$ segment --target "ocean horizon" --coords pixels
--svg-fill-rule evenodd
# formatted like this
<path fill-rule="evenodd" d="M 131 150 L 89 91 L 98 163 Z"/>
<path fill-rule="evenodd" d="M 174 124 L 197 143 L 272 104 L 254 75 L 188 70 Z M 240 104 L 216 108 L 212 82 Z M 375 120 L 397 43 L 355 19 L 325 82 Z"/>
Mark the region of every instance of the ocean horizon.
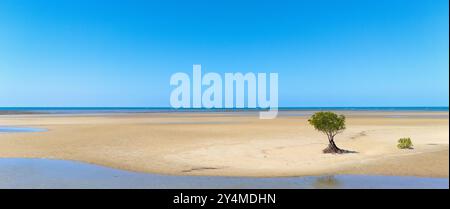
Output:
<path fill-rule="evenodd" d="M 0 107 L 0 113 L 7 114 L 34 114 L 42 113 L 47 114 L 54 114 L 99 113 L 149 113 L 172 112 L 232 112 L 255 111 L 265 110 L 262 108 L 183 108 L 161 107 Z M 423 112 L 432 111 L 438 112 L 441 111 L 449 111 L 449 107 L 441 106 L 394 107 L 391 107 L 279 107 L 278 110 L 283 111 L 425 111 Z"/>

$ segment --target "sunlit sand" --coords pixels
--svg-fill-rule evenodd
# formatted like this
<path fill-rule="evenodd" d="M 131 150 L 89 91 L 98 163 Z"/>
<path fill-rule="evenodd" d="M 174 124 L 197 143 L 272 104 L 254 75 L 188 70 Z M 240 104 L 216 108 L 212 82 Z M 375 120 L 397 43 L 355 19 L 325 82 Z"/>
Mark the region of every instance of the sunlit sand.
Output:
<path fill-rule="evenodd" d="M 127 114 L 77 115 L 0 115 L 0 125 L 11 127 L 30 127 L 47 129 L 43 132 L 17 133 L 0 133 L 0 158 L 44 158 L 73 160 L 122 169 L 160 174 L 181 175 L 247 176 L 265 177 L 346 174 L 388 175 L 432 177 L 448 177 L 449 169 L 449 125 L 448 112 L 385 112 L 365 111 L 341 112 L 347 116 L 347 129 L 341 134 L 336 136 L 336 143 L 341 148 L 357 152 L 355 153 L 337 155 L 321 153 L 327 145 L 326 136 L 314 130 L 307 122 L 309 112 L 280 112 L 279 118 L 272 120 L 260 120 L 256 114 L 224 113 L 149 113 Z M 415 149 L 401 150 L 396 147 L 397 140 L 402 137 L 411 137 Z"/>

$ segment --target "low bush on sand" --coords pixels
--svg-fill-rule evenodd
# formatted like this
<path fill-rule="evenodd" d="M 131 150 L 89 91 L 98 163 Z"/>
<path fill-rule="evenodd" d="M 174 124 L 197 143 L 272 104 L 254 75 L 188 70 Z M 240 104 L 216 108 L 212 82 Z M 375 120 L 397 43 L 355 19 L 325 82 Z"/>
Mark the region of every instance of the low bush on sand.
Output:
<path fill-rule="evenodd" d="M 398 140 L 398 145 L 396 146 L 400 149 L 412 149 L 413 144 L 412 143 L 411 139 L 409 137 L 407 138 L 402 138 Z"/>

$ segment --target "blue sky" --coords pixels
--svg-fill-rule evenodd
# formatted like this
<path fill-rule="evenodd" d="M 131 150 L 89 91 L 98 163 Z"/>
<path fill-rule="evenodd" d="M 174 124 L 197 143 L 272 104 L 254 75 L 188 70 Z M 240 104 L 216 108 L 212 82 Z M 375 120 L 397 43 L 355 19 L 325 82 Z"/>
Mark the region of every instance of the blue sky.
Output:
<path fill-rule="evenodd" d="M 169 84 L 170 76 L 177 71 L 191 73 L 193 64 L 202 64 L 203 72 L 279 72 L 279 106 L 448 106 L 449 96 L 449 6 L 447 0 L 366 0 L 244 1 L 102 1 L 44 1 L 6 0 L 0 2 L 0 106 L 169 106 L 169 96 L 173 88 Z"/>

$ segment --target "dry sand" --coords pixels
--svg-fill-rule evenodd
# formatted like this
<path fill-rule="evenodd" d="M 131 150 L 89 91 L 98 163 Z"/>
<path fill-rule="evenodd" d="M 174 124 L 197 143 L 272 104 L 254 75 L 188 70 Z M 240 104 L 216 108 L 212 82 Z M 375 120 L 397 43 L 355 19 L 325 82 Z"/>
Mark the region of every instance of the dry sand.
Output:
<path fill-rule="evenodd" d="M 356 151 L 357 153 L 340 155 L 322 154 L 321 150 L 327 146 L 326 137 L 307 124 L 307 112 L 284 112 L 275 120 L 259 120 L 255 114 L 223 113 L 157 113 L 94 115 L 1 115 L 0 126 L 22 126 L 46 128 L 48 132 L 24 133 L 0 133 L 0 157 L 12 157 L 45 158 L 75 160 L 117 168 L 145 172 L 178 175 L 258 176 L 290 176 L 346 174 L 399 175 L 435 177 L 449 177 L 449 125 L 448 112 L 366 112 L 344 112 L 347 116 L 347 130 L 336 138 L 337 145 L 345 149 Z M 411 150 L 400 150 L 396 148 L 396 141 L 402 137 L 411 137 L 415 148 Z"/>

